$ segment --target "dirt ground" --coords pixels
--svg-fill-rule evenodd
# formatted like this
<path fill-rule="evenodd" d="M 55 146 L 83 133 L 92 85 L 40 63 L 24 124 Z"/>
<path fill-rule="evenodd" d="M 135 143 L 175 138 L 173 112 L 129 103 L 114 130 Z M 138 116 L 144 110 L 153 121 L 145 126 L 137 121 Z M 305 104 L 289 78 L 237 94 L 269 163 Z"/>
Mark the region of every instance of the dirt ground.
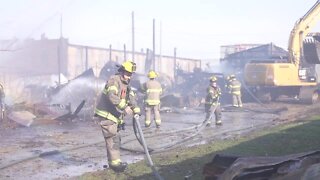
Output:
<path fill-rule="evenodd" d="M 2 122 L 0 129 L 0 179 L 66 179 L 74 176 L 78 176 L 84 173 L 102 170 L 107 161 L 105 146 L 101 131 L 99 125 L 93 120 L 89 118 L 80 118 L 70 122 L 66 121 L 58 121 L 50 119 L 36 119 L 30 127 L 19 126 L 13 122 Z M 149 148 L 154 150 L 153 153 L 165 151 L 174 151 L 174 148 L 181 146 L 192 146 L 206 143 L 215 139 L 232 137 L 239 134 L 246 133 L 270 126 L 297 120 L 302 119 L 313 114 L 320 114 L 320 104 L 310 105 L 304 105 L 286 101 L 261 105 L 256 103 L 247 103 L 240 109 L 224 105 L 222 114 L 223 126 L 213 126 L 200 129 L 196 126 L 201 124 L 205 116 L 203 109 L 190 109 L 186 108 L 178 109 L 172 109 L 172 112 L 162 112 L 162 125 L 160 129 L 156 129 L 154 124 L 148 129 L 142 127 Z M 122 137 L 122 156 L 123 160 L 132 163 L 143 159 L 142 148 L 134 136 L 131 119 L 127 119 L 126 131 L 121 131 Z M 142 115 L 140 120 L 140 124 L 144 124 Z"/>

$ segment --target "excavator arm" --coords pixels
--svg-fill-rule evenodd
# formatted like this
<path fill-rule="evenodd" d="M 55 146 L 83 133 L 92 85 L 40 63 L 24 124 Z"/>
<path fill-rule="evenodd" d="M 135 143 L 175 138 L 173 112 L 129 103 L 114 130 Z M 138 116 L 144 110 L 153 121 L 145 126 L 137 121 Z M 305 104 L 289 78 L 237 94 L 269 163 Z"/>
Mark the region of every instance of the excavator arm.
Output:
<path fill-rule="evenodd" d="M 289 55 L 289 61 L 299 67 L 300 63 L 300 60 L 303 54 L 302 55 L 303 50 L 302 49 L 303 45 L 303 41 L 312 28 L 313 28 L 320 18 L 320 0 L 318 0 L 306 14 L 296 22 L 290 34 L 288 47 Z"/>

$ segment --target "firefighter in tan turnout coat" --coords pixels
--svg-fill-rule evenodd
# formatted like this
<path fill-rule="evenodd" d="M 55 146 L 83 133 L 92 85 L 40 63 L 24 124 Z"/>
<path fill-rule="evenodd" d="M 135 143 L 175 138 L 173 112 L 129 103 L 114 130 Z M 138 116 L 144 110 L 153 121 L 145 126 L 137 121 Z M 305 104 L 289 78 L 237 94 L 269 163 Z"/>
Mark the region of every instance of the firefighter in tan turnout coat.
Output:
<path fill-rule="evenodd" d="M 140 108 L 137 106 L 135 93 L 131 89 L 129 85 L 130 79 L 132 75 L 136 70 L 136 66 L 134 62 L 130 61 L 125 61 L 118 70 L 118 73 L 110 77 L 105 86 L 103 90 L 100 98 L 97 104 L 95 111 L 95 116 L 98 117 L 102 131 L 106 144 L 108 163 L 110 168 L 117 172 L 121 172 L 125 170 L 127 166 L 127 163 L 121 161 L 120 156 L 120 135 L 118 132 L 119 130 L 124 129 L 124 123 L 123 121 L 124 115 L 140 114 Z"/>
<path fill-rule="evenodd" d="M 145 116 L 145 127 L 150 127 L 151 123 L 151 116 L 152 112 L 154 113 L 154 117 L 155 123 L 157 128 L 159 128 L 161 124 L 160 109 L 160 96 L 162 93 L 162 88 L 160 83 L 156 80 L 157 74 L 155 71 L 150 71 L 148 74 L 148 76 L 149 80 L 145 83 L 142 86 L 142 90 L 145 94 L 145 99 L 144 99 L 146 115 Z"/>
<path fill-rule="evenodd" d="M 229 93 L 232 95 L 232 103 L 234 107 L 242 107 L 241 92 L 241 83 L 236 79 L 235 75 L 231 75 L 227 77 L 228 84 L 227 87 L 229 89 Z"/>

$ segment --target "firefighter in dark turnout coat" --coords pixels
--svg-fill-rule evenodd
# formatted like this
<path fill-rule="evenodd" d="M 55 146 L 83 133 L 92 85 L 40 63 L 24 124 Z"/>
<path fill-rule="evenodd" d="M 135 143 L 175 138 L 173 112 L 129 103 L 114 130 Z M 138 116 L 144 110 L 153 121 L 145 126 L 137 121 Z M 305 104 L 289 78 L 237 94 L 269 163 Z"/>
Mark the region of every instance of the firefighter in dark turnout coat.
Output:
<path fill-rule="evenodd" d="M 118 70 L 118 73 L 110 77 L 105 86 L 102 92 L 99 100 L 95 110 L 95 116 L 99 118 L 100 124 L 102 131 L 106 144 L 108 163 L 110 168 L 118 172 L 121 172 L 125 170 L 127 166 L 127 163 L 121 161 L 120 156 L 120 135 L 118 131 L 125 126 L 123 120 L 124 115 L 140 114 L 140 109 L 137 105 L 135 93 L 131 89 L 129 85 L 130 79 L 132 75 L 136 70 L 136 66 L 134 62 L 130 61 L 125 61 Z"/>
<path fill-rule="evenodd" d="M 205 122 L 209 127 L 211 124 L 211 122 L 212 112 L 213 114 L 214 112 L 216 125 L 220 125 L 222 124 L 221 117 L 221 110 L 220 106 L 219 99 L 221 95 L 221 89 L 218 87 L 217 82 L 217 78 L 214 76 L 213 75 L 210 79 L 210 84 L 208 88 L 207 89 L 207 95 L 205 101 L 205 109 L 206 115 Z"/>

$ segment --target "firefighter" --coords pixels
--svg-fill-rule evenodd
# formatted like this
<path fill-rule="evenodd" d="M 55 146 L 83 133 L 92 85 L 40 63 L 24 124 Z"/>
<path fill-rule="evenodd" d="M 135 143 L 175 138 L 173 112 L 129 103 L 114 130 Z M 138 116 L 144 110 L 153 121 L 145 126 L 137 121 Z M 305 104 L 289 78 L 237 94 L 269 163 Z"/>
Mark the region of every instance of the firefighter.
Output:
<path fill-rule="evenodd" d="M 0 84 L 0 103 L 3 104 L 4 102 L 5 95 L 3 86 L 4 85 Z"/>
<path fill-rule="evenodd" d="M 1 112 L 0 119 L 1 121 L 4 120 L 5 116 L 4 118 L 5 114 L 5 96 L 4 89 L 2 84 L 0 84 L 0 114 Z"/>
<path fill-rule="evenodd" d="M 122 172 L 127 168 L 127 163 L 121 161 L 120 156 L 120 137 L 119 130 L 124 129 L 124 123 L 123 119 L 125 115 L 131 115 L 140 114 L 140 109 L 137 104 L 135 93 L 131 89 L 129 84 L 132 75 L 136 69 L 136 64 L 131 61 L 125 61 L 120 67 L 119 65 L 118 73 L 112 75 L 106 83 L 96 107 L 95 112 L 95 116 L 99 119 L 100 125 L 102 129 L 102 133 L 104 137 L 106 145 L 108 162 L 110 168 L 117 172 Z"/>
<path fill-rule="evenodd" d="M 145 118 L 145 127 L 150 127 L 151 123 L 151 116 L 152 112 L 154 113 L 154 117 L 155 123 L 157 128 L 159 128 L 161 124 L 160 109 L 160 96 L 162 93 L 162 87 L 161 85 L 156 79 L 158 76 L 156 72 L 152 70 L 150 72 L 149 70 L 148 76 L 149 80 L 145 83 L 142 86 L 142 90 L 145 94 L 145 101 L 144 99 L 145 105 L 145 109 L 146 113 Z"/>
<path fill-rule="evenodd" d="M 228 79 L 227 85 L 227 89 L 228 87 L 229 92 L 232 96 L 232 103 L 234 107 L 242 107 L 241 92 L 241 83 L 236 79 L 235 75 L 231 74 L 233 75 L 228 76 L 227 81 Z"/>
<path fill-rule="evenodd" d="M 221 116 L 221 111 L 219 99 L 221 95 L 221 90 L 219 86 L 217 84 L 217 80 L 216 76 L 212 76 L 211 78 L 210 76 L 210 84 L 208 88 L 207 89 L 207 95 L 205 101 L 205 109 L 206 115 L 205 122 L 207 126 L 210 126 L 211 124 L 211 120 L 212 112 L 213 114 L 214 112 L 216 125 L 222 125 Z"/>

